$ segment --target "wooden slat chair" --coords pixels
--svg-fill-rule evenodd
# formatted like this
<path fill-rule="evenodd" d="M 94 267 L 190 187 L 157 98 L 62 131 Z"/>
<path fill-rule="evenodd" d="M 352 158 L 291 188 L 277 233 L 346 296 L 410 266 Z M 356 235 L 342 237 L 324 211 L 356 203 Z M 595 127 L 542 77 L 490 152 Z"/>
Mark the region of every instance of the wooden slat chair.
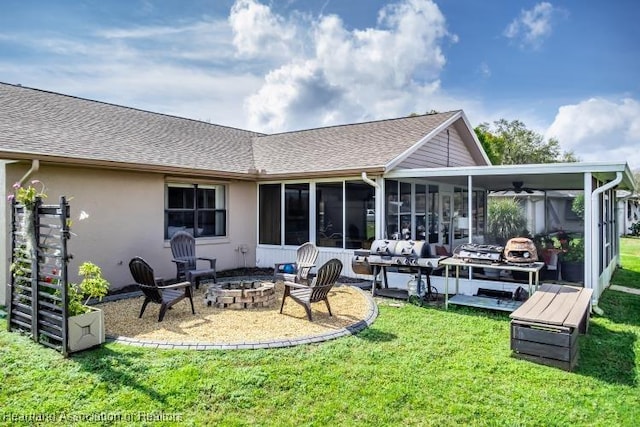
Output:
<path fill-rule="evenodd" d="M 170 244 L 173 257 L 172 261 L 176 264 L 176 280 L 189 280 L 192 276 L 197 281 L 201 278 L 210 277 L 216 282 L 216 258 L 200 257 L 196 257 L 196 248 L 195 239 L 189 232 L 181 231 L 176 233 L 171 237 Z M 209 268 L 197 270 L 197 260 L 207 261 L 209 264 Z"/>
<path fill-rule="evenodd" d="M 297 283 L 309 284 L 309 274 L 311 270 L 315 265 L 319 252 L 317 247 L 312 242 L 307 242 L 298 247 L 296 257 L 296 263 L 276 263 L 274 270 L 274 280 L 291 281 Z M 288 269 L 290 265 L 290 270 Z"/>
<path fill-rule="evenodd" d="M 141 318 L 149 302 L 160 304 L 160 309 L 158 322 L 162 321 L 167 310 L 183 299 L 188 298 L 190 302 L 192 313 L 195 314 L 192 296 L 192 292 L 191 283 L 187 281 L 170 285 L 162 285 L 161 279 L 155 279 L 153 270 L 146 261 L 139 257 L 135 257 L 130 261 L 129 266 L 132 276 L 143 292 L 145 297 L 139 316 Z"/>
<path fill-rule="evenodd" d="M 296 302 L 304 307 L 309 321 L 312 321 L 311 304 L 317 302 L 324 301 L 327 307 L 330 316 L 332 316 L 330 305 L 328 299 L 328 295 L 330 291 L 335 284 L 341 273 L 343 265 L 341 261 L 337 259 L 331 259 L 319 268 L 317 274 L 309 286 L 289 281 L 284 282 L 285 286 L 283 298 L 280 311 L 282 313 L 286 298 L 290 297 Z"/>

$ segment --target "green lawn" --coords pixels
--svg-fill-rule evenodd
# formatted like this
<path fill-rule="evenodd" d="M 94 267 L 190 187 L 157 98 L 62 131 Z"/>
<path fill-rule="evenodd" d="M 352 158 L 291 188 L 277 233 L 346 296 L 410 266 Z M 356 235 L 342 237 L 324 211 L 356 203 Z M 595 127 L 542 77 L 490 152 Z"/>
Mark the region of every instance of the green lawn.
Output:
<path fill-rule="evenodd" d="M 640 238 L 636 237 L 622 238 L 621 251 L 621 256 L 623 268 L 619 270 L 612 283 L 635 288 L 640 288 L 640 282 L 636 273 L 640 272 Z"/>
<path fill-rule="evenodd" d="M 107 426 L 111 419 L 121 419 L 120 425 L 143 424 L 144 416 L 165 417 L 158 425 L 172 425 L 171 417 L 177 417 L 183 425 L 501 425 L 545 426 L 554 425 L 638 425 L 640 418 L 640 389 L 638 375 L 640 364 L 640 297 L 607 290 L 600 301 L 606 315 L 591 319 L 589 335 L 580 337 L 580 366 L 572 373 L 510 357 L 508 315 L 474 309 L 454 308 L 447 310 L 406 305 L 397 308 L 382 302 L 378 321 L 358 335 L 321 344 L 284 349 L 244 351 L 160 351 L 110 344 L 66 359 L 20 335 L 6 332 L 6 320 L 0 320 L 0 425 L 27 414 L 59 416 L 64 425 L 82 424 L 82 417 L 92 417 Z M 619 285 L 640 287 L 640 239 L 623 239 L 623 266 L 612 281 Z M 27 419 L 23 425 L 35 424 Z"/>

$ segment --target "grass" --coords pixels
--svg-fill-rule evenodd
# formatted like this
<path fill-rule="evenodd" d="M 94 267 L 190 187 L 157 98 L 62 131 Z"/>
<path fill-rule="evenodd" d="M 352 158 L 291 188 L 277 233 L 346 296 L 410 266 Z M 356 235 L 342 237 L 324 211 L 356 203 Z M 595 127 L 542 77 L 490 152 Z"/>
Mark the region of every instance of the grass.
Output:
<path fill-rule="evenodd" d="M 621 254 L 621 261 L 623 268 L 618 270 L 611 284 L 615 284 L 635 288 L 640 288 L 640 281 L 638 275 L 640 272 L 640 238 L 636 237 L 621 238 L 622 242 L 620 250 Z"/>
<path fill-rule="evenodd" d="M 357 335 L 321 344 L 282 349 L 225 352 L 163 351 L 111 344 L 66 359 L 18 334 L 6 332 L 6 320 L 0 320 L 0 425 L 28 414 L 49 414 L 67 425 L 91 423 L 130 425 L 160 420 L 157 425 L 175 425 L 174 418 L 182 425 L 510 425 L 526 426 L 603 425 L 636 425 L 640 415 L 640 395 L 638 375 L 640 364 L 640 296 L 607 290 L 599 302 L 606 315 L 591 318 L 589 334 L 580 337 L 580 363 L 573 373 L 512 358 L 509 349 L 509 318 L 504 314 L 467 308 L 440 309 L 403 305 L 397 307 L 381 302 L 379 319 L 368 329 Z M 640 287 L 640 239 L 623 239 L 623 269 L 615 273 L 613 284 Z M 24 417 L 24 426 L 35 423 Z"/>

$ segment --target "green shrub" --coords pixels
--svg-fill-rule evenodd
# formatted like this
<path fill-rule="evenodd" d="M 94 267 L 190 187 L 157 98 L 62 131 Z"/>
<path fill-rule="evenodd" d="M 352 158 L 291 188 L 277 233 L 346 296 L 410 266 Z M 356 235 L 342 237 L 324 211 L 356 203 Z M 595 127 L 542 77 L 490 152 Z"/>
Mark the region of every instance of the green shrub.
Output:
<path fill-rule="evenodd" d="M 97 298 L 101 300 L 107 293 L 109 288 L 109 282 L 103 278 L 100 267 L 90 262 L 85 262 L 79 266 L 79 274 L 84 277 L 80 284 L 70 283 L 68 286 L 68 315 L 73 316 L 86 313 L 90 310 L 86 305 L 91 298 Z"/>
<path fill-rule="evenodd" d="M 523 210 L 515 198 L 491 198 L 488 204 L 488 225 L 487 234 L 496 239 L 498 243 L 502 243 L 511 238 L 522 235 L 526 227 L 526 219 Z"/>
<path fill-rule="evenodd" d="M 639 221 L 635 223 L 630 227 L 629 228 L 630 234 L 634 236 L 640 236 L 640 221 Z"/>
<path fill-rule="evenodd" d="M 585 250 L 583 237 L 573 239 L 569 242 L 567 251 L 561 255 L 564 261 L 575 262 L 579 262 L 584 260 L 584 250 Z"/>

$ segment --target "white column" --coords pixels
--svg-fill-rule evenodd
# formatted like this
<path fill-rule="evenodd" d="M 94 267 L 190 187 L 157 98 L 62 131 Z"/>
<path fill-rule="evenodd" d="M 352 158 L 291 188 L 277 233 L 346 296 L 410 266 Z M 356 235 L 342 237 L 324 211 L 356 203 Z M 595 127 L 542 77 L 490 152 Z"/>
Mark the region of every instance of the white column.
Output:
<path fill-rule="evenodd" d="M 591 196 L 593 191 L 592 186 L 592 175 L 589 171 L 584 174 L 584 237 L 585 249 L 584 272 L 585 288 L 589 288 L 593 289 L 594 284 L 593 279 L 593 270 L 590 268 L 594 261 L 598 259 L 596 254 L 599 248 L 594 248 L 594 239 L 596 239 L 597 231 L 597 223 L 594 223 L 594 213 L 592 210 Z"/>

